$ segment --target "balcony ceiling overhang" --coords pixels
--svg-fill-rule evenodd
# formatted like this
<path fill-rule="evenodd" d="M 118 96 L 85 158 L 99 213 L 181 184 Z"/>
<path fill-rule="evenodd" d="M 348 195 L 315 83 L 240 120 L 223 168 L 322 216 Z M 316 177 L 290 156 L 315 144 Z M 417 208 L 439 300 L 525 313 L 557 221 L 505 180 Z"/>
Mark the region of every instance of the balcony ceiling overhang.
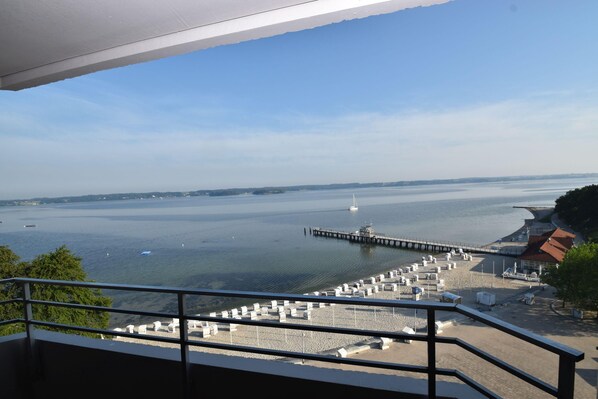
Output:
<path fill-rule="evenodd" d="M 0 0 L 0 90 L 18 90 L 37 86 L 98 71 L 196 51 L 212 47 L 282 34 L 352 19 L 393 12 L 409 8 L 445 3 L 450 0 L 174 0 Z"/>

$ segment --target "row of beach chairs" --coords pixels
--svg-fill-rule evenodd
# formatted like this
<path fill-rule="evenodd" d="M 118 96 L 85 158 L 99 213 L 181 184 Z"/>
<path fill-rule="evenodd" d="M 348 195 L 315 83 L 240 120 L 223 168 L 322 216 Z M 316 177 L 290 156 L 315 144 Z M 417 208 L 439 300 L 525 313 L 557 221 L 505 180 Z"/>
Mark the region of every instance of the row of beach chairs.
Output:
<path fill-rule="evenodd" d="M 356 281 L 351 284 L 346 283 L 336 287 L 333 291 L 306 293 L 305 295 L 318 296 L 322 295 L 366 297 L 382 291 L 397 291 L 400 285 L 409 286 L 419 280 L 422 272 L 424 280 L 436 281 L 440 288 L 445 281 L 438 277 L 442 270 L 451 270 L 457 267 L 457 262 L 448 262 L 457 253 L 453 251 L 446 254 L 447 263 L 443 266 L 432 266 L 430 272 L 419 271 L 419 267 L 426 267 L 428 262 L 436 264 L 438 260 L 431 255 L 423 257 L 421 265 L 416 263 L 381 274 Z M 317 302 L 295 301 L 293 305 L 287 300 L 281 301 L 273 300 L 266 304 L 255 303 L 251 306 L 244 306 L 219 312 L 211 312 L 208 316 L 235 319 L 241 319 L 245 317 L 255 321 L 261 316 L 274 316 L 280 322 L 286 322 L 287 316 L 295 318 L 311 319 L 313 307 L 318 308 L 335 305 L 331 303 Z M 187 320 L 187 328 L 198 333 L 200 337 L 208 337 L 217 334 L 219 330 L 236 331 L 238 324 L 234 323 L 222 323 L 194 320 Z M 163 331 L 175 333 L 180 326 L 178 319 L 174 318 L 167 324 L 163 326 L 161 321 L 156 321 L 148 325 L 140 325 L 136 328 L 132 325 L 128 325 L 125 329 L 115 328 L 114 331 L 119 332 L 123 331 L 130 333 L 147 334 L 148 329 L 155 331 Z M 460 251 L 459 256 L 464 260 L 471 260 L 471 255 Z"/>

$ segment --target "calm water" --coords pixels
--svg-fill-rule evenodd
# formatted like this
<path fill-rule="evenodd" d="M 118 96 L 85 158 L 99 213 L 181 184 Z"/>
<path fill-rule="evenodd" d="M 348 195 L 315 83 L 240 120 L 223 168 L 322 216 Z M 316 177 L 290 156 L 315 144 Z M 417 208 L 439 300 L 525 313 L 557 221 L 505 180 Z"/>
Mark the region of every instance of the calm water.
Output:
<path fill-rule="evenodd" d="M 475 244 L 487 244 L 518 229 L 531 214 L 514 206 L 553 206 L 556 199 L 570 189 L 596 183 L 596 179 L 558 179 L 550 180 L 450 185 L 294 192 L 265 196 L 206 197 L 118 201 L 113 202 L 0 208 L 0 245 L 7 245 L 25 261 L 65 244 L 80 257 L 90 279 L 102 282 L 242 290 L 302 293 L 336 285 L 386 270 L 422 257 L 416 252 L 378 247 L 367 247 L 342 241 L 304 235 L 304 228 L 325 227 L 353 231 L 370 221 L 377 232 L 393 236 L 418 237 Z M 111 293 L 117 306 L 134 303 L 148 305 L 151 299 L 130 294 Z M 171 309 L 172 304 L 157 300 L 151 306 L 161 310 Z M 356 195 L 359 209 L 356 213 L 346 210 L 352 201 L 352 194 Z M 36 228 L 24 228 L 25 224 L 36 224 Z M 149 256 L 139 255 L 144 250 L 151 251 Z"/>

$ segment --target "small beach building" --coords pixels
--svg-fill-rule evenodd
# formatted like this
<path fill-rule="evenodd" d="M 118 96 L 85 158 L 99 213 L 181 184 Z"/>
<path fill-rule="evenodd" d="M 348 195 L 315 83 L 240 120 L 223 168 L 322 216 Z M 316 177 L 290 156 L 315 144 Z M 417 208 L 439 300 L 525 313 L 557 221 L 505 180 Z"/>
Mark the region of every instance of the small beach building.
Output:
<path fill-rule="evenodd" d="M 366 224 L 359 229 L 359 235 L 363 237 L 366 237 L 371 238 L 375 236 L 374 231 L 374 230 L 371 224 Z"/>
<path fill-rule="evenodd" d="M 551 265 L 555 265 L 562 262 L 567 251 L 572 248 L 574 244 L 575 235 L 559 228 L 557 228 L 540 235 L 533 235 L 529 237 L 527 248 L 519 258 L 521 266 L 524 273 L 529 274 L 535 271 L 539 276 L 545 268 Z"/>

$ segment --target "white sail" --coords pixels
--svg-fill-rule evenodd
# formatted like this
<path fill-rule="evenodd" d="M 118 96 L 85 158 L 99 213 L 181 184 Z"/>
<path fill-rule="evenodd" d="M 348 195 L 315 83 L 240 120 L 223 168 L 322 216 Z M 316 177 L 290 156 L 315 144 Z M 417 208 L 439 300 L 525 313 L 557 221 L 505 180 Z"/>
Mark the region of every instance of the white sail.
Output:
<path fill-rule="evenodd" d="M 352 205 L 348 208 L 350 212 L 351 211 L 357 211 L 358 209 L 357 203 L 355 197 L 354 193 L 353 196 L 353 201 Z"/>

